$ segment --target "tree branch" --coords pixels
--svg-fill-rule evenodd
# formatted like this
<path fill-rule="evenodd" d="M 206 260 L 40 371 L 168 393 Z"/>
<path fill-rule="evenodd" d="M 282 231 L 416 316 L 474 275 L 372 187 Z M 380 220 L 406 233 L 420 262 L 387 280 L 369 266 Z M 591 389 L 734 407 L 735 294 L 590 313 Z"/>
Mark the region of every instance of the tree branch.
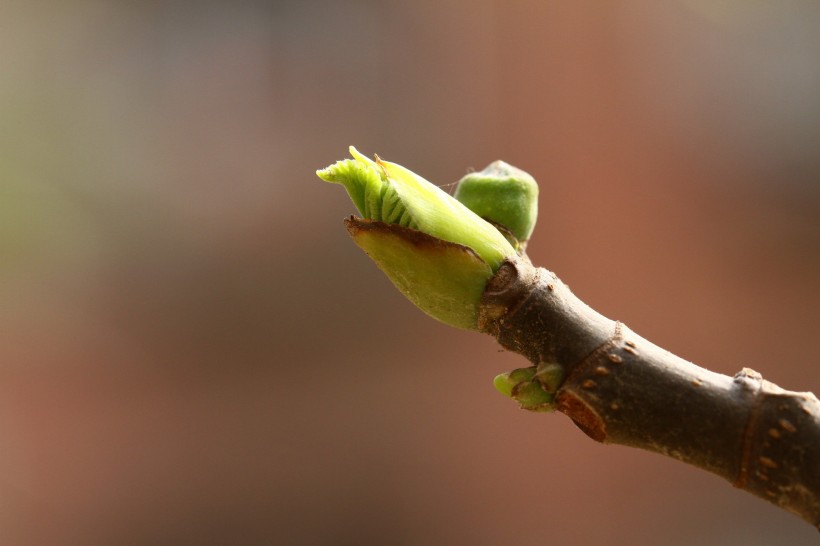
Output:
<path fill-rule="evenodd" d="M 529 174 L 499 161 L 461 180 L 456 194 L 463 203 L 404 167 L 377 158 L 370 160 L 351 147 L 353 159 L 343 160 L 317 172 L 321 179 L 343 185 L 364 219 L 350 218 L 345 223 L 355 242 L 372 258 L 406 297 L 431 316 L 453 326 L 489 333 L 504 347 L 527 357 L 535 366 L 500 375 L 493 381 L 498 389 L 532 411 L 558 410 L 568 415 L 587 435 L 600 442 L 622 444 L 657 452 L 719 474 L 737 486 L 798 515 L 820 528 L 820 403 L 813 394 L 784 391 L 746 367 L 733 377 L 713 373 L 675 356 L 635 334 L 623 324 L 605 318 L 578 299 L 552 272 L 533 267 L 523 252 L 537 216 L 537 184 Z"/>
<path fill-rule="evenodd" d="M 820 401 L 811 393 L 788 392 L 763 379 L 756 371 L 745 368 L 732 377 L 710 372 L 676 356 L 635 334 L 623 324 L 607 319 L 582 302 L 552 272 L 532 266 L 526 259 L 516 258 L 506 260 L 487 285 L 480 307 L 479 329 L 495 337 L 503 347 L 527 357 L 533 364 L 554 363 L 563 367 L 565 379 L 555 395 L 556 408 L 570 417 L 580 429 L 596 441 L 636 447 L 666 455 L 715 473 L 737 486 L 797 515 L 820 528 Z"/>

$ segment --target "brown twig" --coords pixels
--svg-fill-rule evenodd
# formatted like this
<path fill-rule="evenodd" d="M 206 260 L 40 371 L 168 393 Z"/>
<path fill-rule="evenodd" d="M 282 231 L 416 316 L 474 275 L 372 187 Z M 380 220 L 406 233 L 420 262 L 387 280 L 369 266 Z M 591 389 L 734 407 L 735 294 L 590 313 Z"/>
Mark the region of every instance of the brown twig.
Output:
<path fill-rule="evenodd" d="M 505 262 L 488 284 L 482 302 L 479 329 L 495 337 L 503 347 L 523 355 L 535 365 L 544 362 L 559 363 L 564 369 L 565 379 L 556 396 L 557 409 L 570 417 L 585 433 L 596 441 L 637 447 L 667 455 L 722 476 L 736 486 L 798 515 L 820 529 L 820 401 L 811 393 L 789 392 L 763 379 L 756 371 L 745 368 L 733 377 L 714 373 L 684 360 L 638 336 L 621 323 L 607 319 L 582 302 L 553 273 L 533 266 L 523 258 Z"/>

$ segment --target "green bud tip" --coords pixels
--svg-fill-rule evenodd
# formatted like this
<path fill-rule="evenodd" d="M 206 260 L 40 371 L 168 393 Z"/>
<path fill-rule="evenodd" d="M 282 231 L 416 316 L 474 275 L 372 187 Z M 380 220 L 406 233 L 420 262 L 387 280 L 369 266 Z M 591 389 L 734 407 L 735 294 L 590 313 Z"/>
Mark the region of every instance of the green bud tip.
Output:
<path fill-rule="evenodd" d="M 363 219 L 348 218 L 346 225 L 355 242 L 368 254 L 407 298 L 431 316 L 453 326 L 476 330 L 480 302 L 487 282 L 506 258 L 514 256 L 516 251 L 500 232 L 461 203 L 428 181 L 399 165 L 376 158 L 370 161 L 351 146 L 350 152 L 354 159 L 343 160 L 316 172 L 321 179 L 343 185 Z"/>
<path fill-rule="evenodd" d="M 537 220 L 538 208 L 538 186 L 534 178 L 524 171 L 499 160 L 490 164 L 482 171 L 468 174 L 461 179 L 453 196 L 464 204 L 471 210 L 483 218 L 509 231 L 517 241 L 523 244 L 530 238 Z"/>

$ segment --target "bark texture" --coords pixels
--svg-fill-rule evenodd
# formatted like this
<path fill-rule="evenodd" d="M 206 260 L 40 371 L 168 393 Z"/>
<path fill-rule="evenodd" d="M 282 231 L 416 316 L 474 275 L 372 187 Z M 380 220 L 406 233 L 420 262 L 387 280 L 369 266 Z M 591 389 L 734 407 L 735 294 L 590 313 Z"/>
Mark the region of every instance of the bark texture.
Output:
<path fill-rule="evenodd" d="M 763 379 L 759 373 L 744 367 L 733 378 L 705 370 L 643 339 L 621 323 L 607 319 L 582 302 L 553 273 L 520 259 L 505 262 L 488 284 L 482 300 L 479 329 L 495 337 L 503 347 L 527 357 L 534 365 L 545 361 L 562 365 L 566 377 L 556 396 L 557 409 L 570 417 L 585 433 L 596 441 L 637 447 L 670 456 L 722 476 L 737 486 L 800 516 L 820 529 L 820 401 L 811 393 L 787 391 Z"/>

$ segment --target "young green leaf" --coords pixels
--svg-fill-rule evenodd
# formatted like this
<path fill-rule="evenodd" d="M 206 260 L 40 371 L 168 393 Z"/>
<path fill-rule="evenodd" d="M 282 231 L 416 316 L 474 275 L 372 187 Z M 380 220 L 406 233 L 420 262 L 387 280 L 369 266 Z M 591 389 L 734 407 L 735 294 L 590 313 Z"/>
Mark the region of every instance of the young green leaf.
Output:
<path fill-rule="evenodd" d="M 365 157 L 351 146 L 350 152 L 354 159 L 343 160 L 317 172 L 318 177 L 326 181 L 342 184 L 346 189 L 358 211 L 366 219 L 416 229 L 434 237 L 468 247 L 480 256 L 495 272 L 506 257 L 514 255 L 515 251 L 508 241 L 491 225 L 444 191 L 420 176 L 397 164 L 382 160 L 377 155 L 375 161 Z"/>

